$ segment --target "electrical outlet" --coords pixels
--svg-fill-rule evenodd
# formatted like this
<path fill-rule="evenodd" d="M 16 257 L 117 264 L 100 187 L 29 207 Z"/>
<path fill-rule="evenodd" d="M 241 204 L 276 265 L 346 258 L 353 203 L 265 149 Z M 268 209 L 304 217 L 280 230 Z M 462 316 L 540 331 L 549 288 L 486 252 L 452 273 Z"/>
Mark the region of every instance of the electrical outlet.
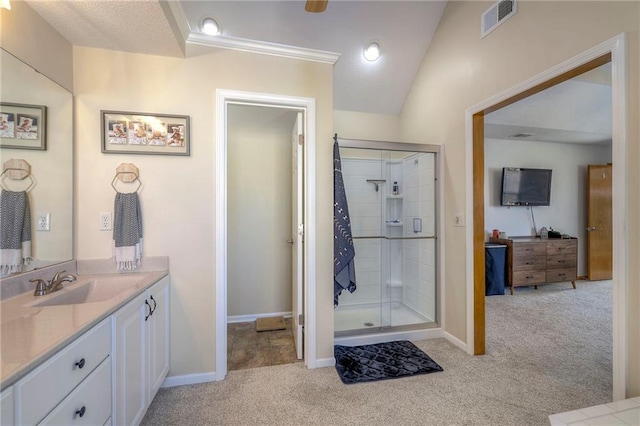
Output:
<path fill-rule="evenodd" d="M 463 214 L 459 214 L 455 216 L 454 221 L 454 225 L 458 227 L 463 227 L 465 224 L 465 217 Z"/>
<path fill-rule="evenodd" d="M 107 213 L 100 213 L 100 215 L 99 230 L 104 231 L 112 230 L 112 216 L 110 212 L 105 212 Z"/>
<path fill-rule="evenodd" d="M 36 216 L 36 231 L 49 231 L 50 229 L 50 213 L 46 212 L 48 213 L 38 213 Z"/>

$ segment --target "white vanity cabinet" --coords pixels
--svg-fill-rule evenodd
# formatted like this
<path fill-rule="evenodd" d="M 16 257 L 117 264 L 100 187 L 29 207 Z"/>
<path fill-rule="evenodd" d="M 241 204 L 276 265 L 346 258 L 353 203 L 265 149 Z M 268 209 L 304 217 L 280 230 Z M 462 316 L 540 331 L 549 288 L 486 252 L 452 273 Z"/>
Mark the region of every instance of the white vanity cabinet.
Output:
<path fill-rule="evenodd" d="M 0 396 L 0 424 L 4 426 L 13 425 L 15 424 L 14 415 L 14 405 L 13 386 L 3 390 Z"/>
<path fill-rule="evenodd" d="M 111 320 L 107 318 L 65 347 L 14 385 L 14 424 L 27 425 L 60 423 L 71 424 L 71 419 L 78 418 L 77 424 L 88 424 L 87 420 L 103 424 L 109 419 L 111 408 L 111 375 L 103 372 L 106 367 L 110 372 L 111 334 Z M 93 389 L 92 393 L 83 392 L 82 389 Z M 49 413 L 56 414 L 50 418 Z M 83 419 L 87 413 L 87 418 Z"/>
<path fill-rule="evenodd" d="M 112 417 L 114 425 L 136 425 L 140 423 L 147 409 L 169 370 L 169 277 L 164 277 L 142 294 L 117 311 L 113 316 L 114 336 L 113 348 L 115 368 L 114 373 L 114 405 Z"/>

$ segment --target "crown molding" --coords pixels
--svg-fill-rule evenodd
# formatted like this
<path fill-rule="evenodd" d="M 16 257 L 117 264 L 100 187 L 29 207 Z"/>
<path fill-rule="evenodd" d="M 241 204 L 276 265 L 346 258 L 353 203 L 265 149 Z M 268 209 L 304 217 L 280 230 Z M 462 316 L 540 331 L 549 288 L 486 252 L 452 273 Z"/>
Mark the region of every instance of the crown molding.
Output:
<path fill-rule="evenodd" d="M 186 44 L 214 47 L 276 56 L 331 64 L 335 64 L 341 56 L 339 53 L 296 47 L 274 43 L 270 43 L 221 35 L 211 36 L 191 32 L 186 39 Z"/>

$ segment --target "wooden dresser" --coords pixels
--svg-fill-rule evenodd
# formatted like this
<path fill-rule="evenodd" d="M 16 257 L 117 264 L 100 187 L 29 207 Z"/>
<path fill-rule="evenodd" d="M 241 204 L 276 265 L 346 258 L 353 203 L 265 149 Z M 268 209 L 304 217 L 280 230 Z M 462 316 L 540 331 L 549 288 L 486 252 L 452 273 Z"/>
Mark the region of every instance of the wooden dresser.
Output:
<path fill-rule="evenodd" d="M 577 278 L 577 239 L 552 239 L 544 240 L 537 238 L 490 238 L 491 242 L 507 245 L 506 274 L 506 283 L 510 288 L 510 293 L 514 294 L 514 287 L 523 286 L 528 286 L 549 283 L 570 281 L 574 289 L 576 288 L 575 282 Z"/>

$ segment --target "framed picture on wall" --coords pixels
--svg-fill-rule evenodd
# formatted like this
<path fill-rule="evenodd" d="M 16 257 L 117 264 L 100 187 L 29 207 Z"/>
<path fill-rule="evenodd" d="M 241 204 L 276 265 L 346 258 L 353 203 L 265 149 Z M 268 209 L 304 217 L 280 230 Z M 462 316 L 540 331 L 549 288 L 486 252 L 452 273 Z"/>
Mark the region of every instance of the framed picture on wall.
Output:
<path fill-rule="evenodd" d="M 138 154 L 183 155 L 190 155 L 189 116 L 111 111 L 101 111 L 101 152 L 115 154 L 119 153 Z"/>
<path fill-rule="evenodd" d="M 6 103 L 2 102 L 0 105 L 0 148 L 46 150 L 46 106 Z"/>

